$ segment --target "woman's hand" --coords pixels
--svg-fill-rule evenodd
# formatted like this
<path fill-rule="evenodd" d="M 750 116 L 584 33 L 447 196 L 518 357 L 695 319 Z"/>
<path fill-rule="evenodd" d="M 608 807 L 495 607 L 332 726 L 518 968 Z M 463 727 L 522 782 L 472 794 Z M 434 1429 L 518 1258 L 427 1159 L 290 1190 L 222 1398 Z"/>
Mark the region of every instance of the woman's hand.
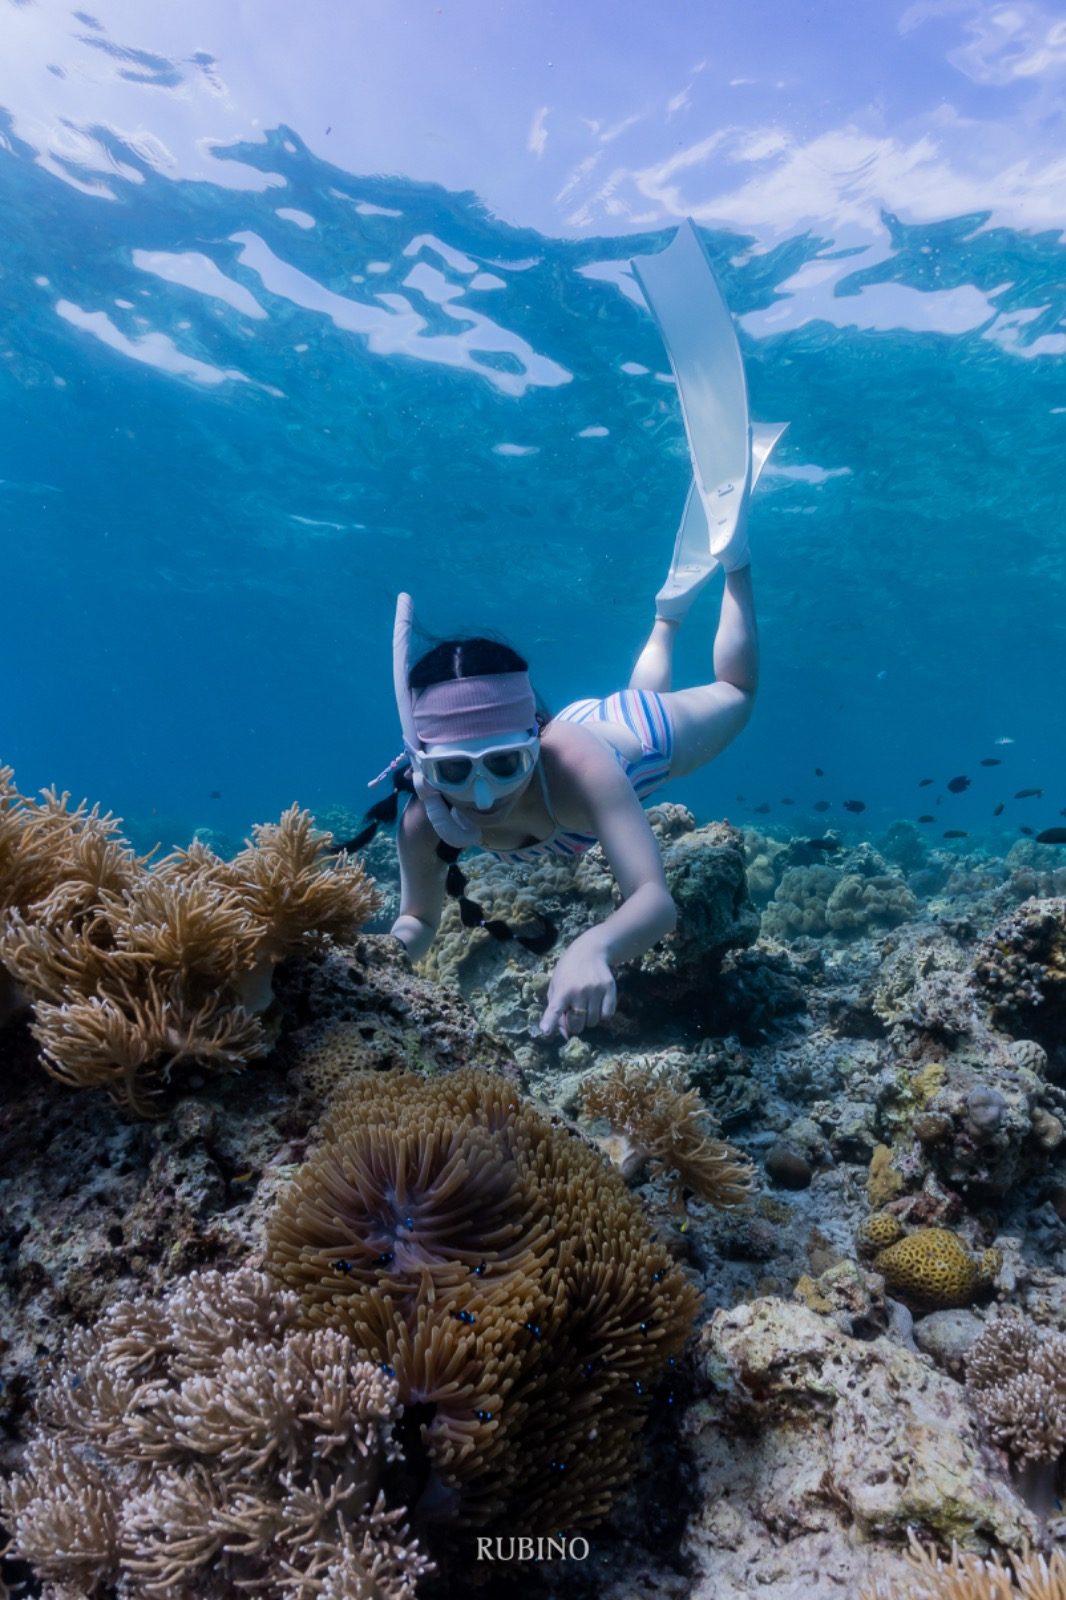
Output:
<path fill-rule="evenodd" d="M 613 1015 L 616 1008 L 616 982 L 602 952 L 577 939 L 557 962 L 548 990 L 548 1003 L 540 1024 L 540 1034 L 547 1036 L 558 1028 L 565 1040 L 580 1033 L 588 1026 L 594 1026 Z"/>

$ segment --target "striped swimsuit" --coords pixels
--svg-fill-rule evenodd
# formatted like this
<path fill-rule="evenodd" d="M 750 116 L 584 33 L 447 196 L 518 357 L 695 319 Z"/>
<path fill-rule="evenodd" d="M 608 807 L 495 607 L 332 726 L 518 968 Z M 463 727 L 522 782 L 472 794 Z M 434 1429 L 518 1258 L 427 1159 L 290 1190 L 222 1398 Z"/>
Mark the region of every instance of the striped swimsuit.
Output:
<path fill-rule="evenodd" d="M 626 689 L 601 700 L 592 698 L 575 701 L 564 708 L 551 720 L 584 724 L 595 734 L 597 723 L 615 723 L 629 729 L 640 741 L 642 753 L 639 759 L 632 761 L 605 740 L 630 782 L 639 800 L 644 801 L 669 778 L 674 739 L 673 729 L 662 695 L 649 691 Z M 507 851 L 483 849 L 504 863 L 523 864 L 551 856 L 576 857 L 598 843 L 597 837 L 557 827 L 547 839 L 518 849 Z M 548 795 L 542 765 L 539 761 L 537 767 L 549 815 L 553 814 Z"/>

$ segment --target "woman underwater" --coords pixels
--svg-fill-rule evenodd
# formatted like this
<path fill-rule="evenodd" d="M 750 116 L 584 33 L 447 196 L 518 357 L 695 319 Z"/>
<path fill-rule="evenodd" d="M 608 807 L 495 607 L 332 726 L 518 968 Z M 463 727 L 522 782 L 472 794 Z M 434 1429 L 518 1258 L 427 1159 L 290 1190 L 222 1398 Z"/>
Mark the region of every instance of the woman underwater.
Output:
<path fill-rule="evenodd" d="M 743 368 L 733 326 L 694 226 L 687 222 L 666 251 L 632 265 L 665 341 L 679 390 L 695 470 L 667 581 L 657 597 L 655 622 L 626 689 L 603 700 L 578 700 L 540 726 L 526 662 L 507 646 L 479 638 L 445 641 L 410 665 L 411 598 L 400 595 L 394 643 L 394 679 L 414 795 L 399 821 L 401 903 L 392 931 L 416 960 L 430 947 L 441 919 L 447 875 L 459 849 L 473 843 L 510 863 L 577 854 L 599 841 L 623 896 L 618 909 L 570 943 L 555 966 L 539 1031 L 571 1037 L 613 1015 L 617 998 L 612 966 L 638 957 L 676 926 L 676 910 L 642 802 L 669 780 L 686 776 L 713 759 L 739 734 L 750 717 L 757 687 L 758 650 L 746 527 L 747 499 L 782 427 L 750 427 Z M 672 686 L 672 653 L 681 620 L 720 565 L 726 582 L 713 647 L 714 682 L 676 690 Z"/>

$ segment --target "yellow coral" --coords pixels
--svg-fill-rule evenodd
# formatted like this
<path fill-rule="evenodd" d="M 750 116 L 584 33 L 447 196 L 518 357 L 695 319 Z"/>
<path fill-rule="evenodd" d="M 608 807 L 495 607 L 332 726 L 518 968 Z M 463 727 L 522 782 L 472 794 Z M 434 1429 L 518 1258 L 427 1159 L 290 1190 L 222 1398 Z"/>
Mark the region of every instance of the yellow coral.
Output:
<path fill-rule="evenodd" d="M 931 1227 L 920 1229 L 883 1250 L 874 1259 L 874 1269 L 883 1275 L 890 1291 L 918 1305 L 942 1309 L 965 1306 L 971 1303 L 979 1289 L 990 1282 L 998 1267 L 999 1257 L 995 1250 L 986 1250 L 978 1260 L 974 1258 L 955 1234 L 946 1229 Z"/>
<path fill-rule="evenodd" d="M 872 1208 L 879 1209 L 898 1195 L 903 1186 L 903 1178 L 891 1165 L 892 1151 L 889 1146 L 881 1144 L 875 1147 L 870 1163 L 867 1180 L 867 1195 Z"/>
<path fill-rule="evenodd" d="M 858 1229 L 857 1242 L 860 1253 L 875 1253 L 886 1250 L 904 1237 L 904 1229 L 898 1218 L 884 1211 L 876 1213 L 865 1219 Z"/>

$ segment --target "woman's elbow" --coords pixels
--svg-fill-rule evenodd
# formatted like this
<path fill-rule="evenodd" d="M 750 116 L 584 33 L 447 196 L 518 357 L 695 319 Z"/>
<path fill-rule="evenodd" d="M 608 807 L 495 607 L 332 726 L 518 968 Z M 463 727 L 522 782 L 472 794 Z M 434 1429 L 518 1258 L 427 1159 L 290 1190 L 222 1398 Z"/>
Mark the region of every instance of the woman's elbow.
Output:
<path fill-rule="evenodd" d="M 661 905 L 660 910 L 661 930 L 660 937 L 664 937 L 675 930 L 678 922 L 678 909 L 675 900 L 664 886 L 661 892 Z"/>

